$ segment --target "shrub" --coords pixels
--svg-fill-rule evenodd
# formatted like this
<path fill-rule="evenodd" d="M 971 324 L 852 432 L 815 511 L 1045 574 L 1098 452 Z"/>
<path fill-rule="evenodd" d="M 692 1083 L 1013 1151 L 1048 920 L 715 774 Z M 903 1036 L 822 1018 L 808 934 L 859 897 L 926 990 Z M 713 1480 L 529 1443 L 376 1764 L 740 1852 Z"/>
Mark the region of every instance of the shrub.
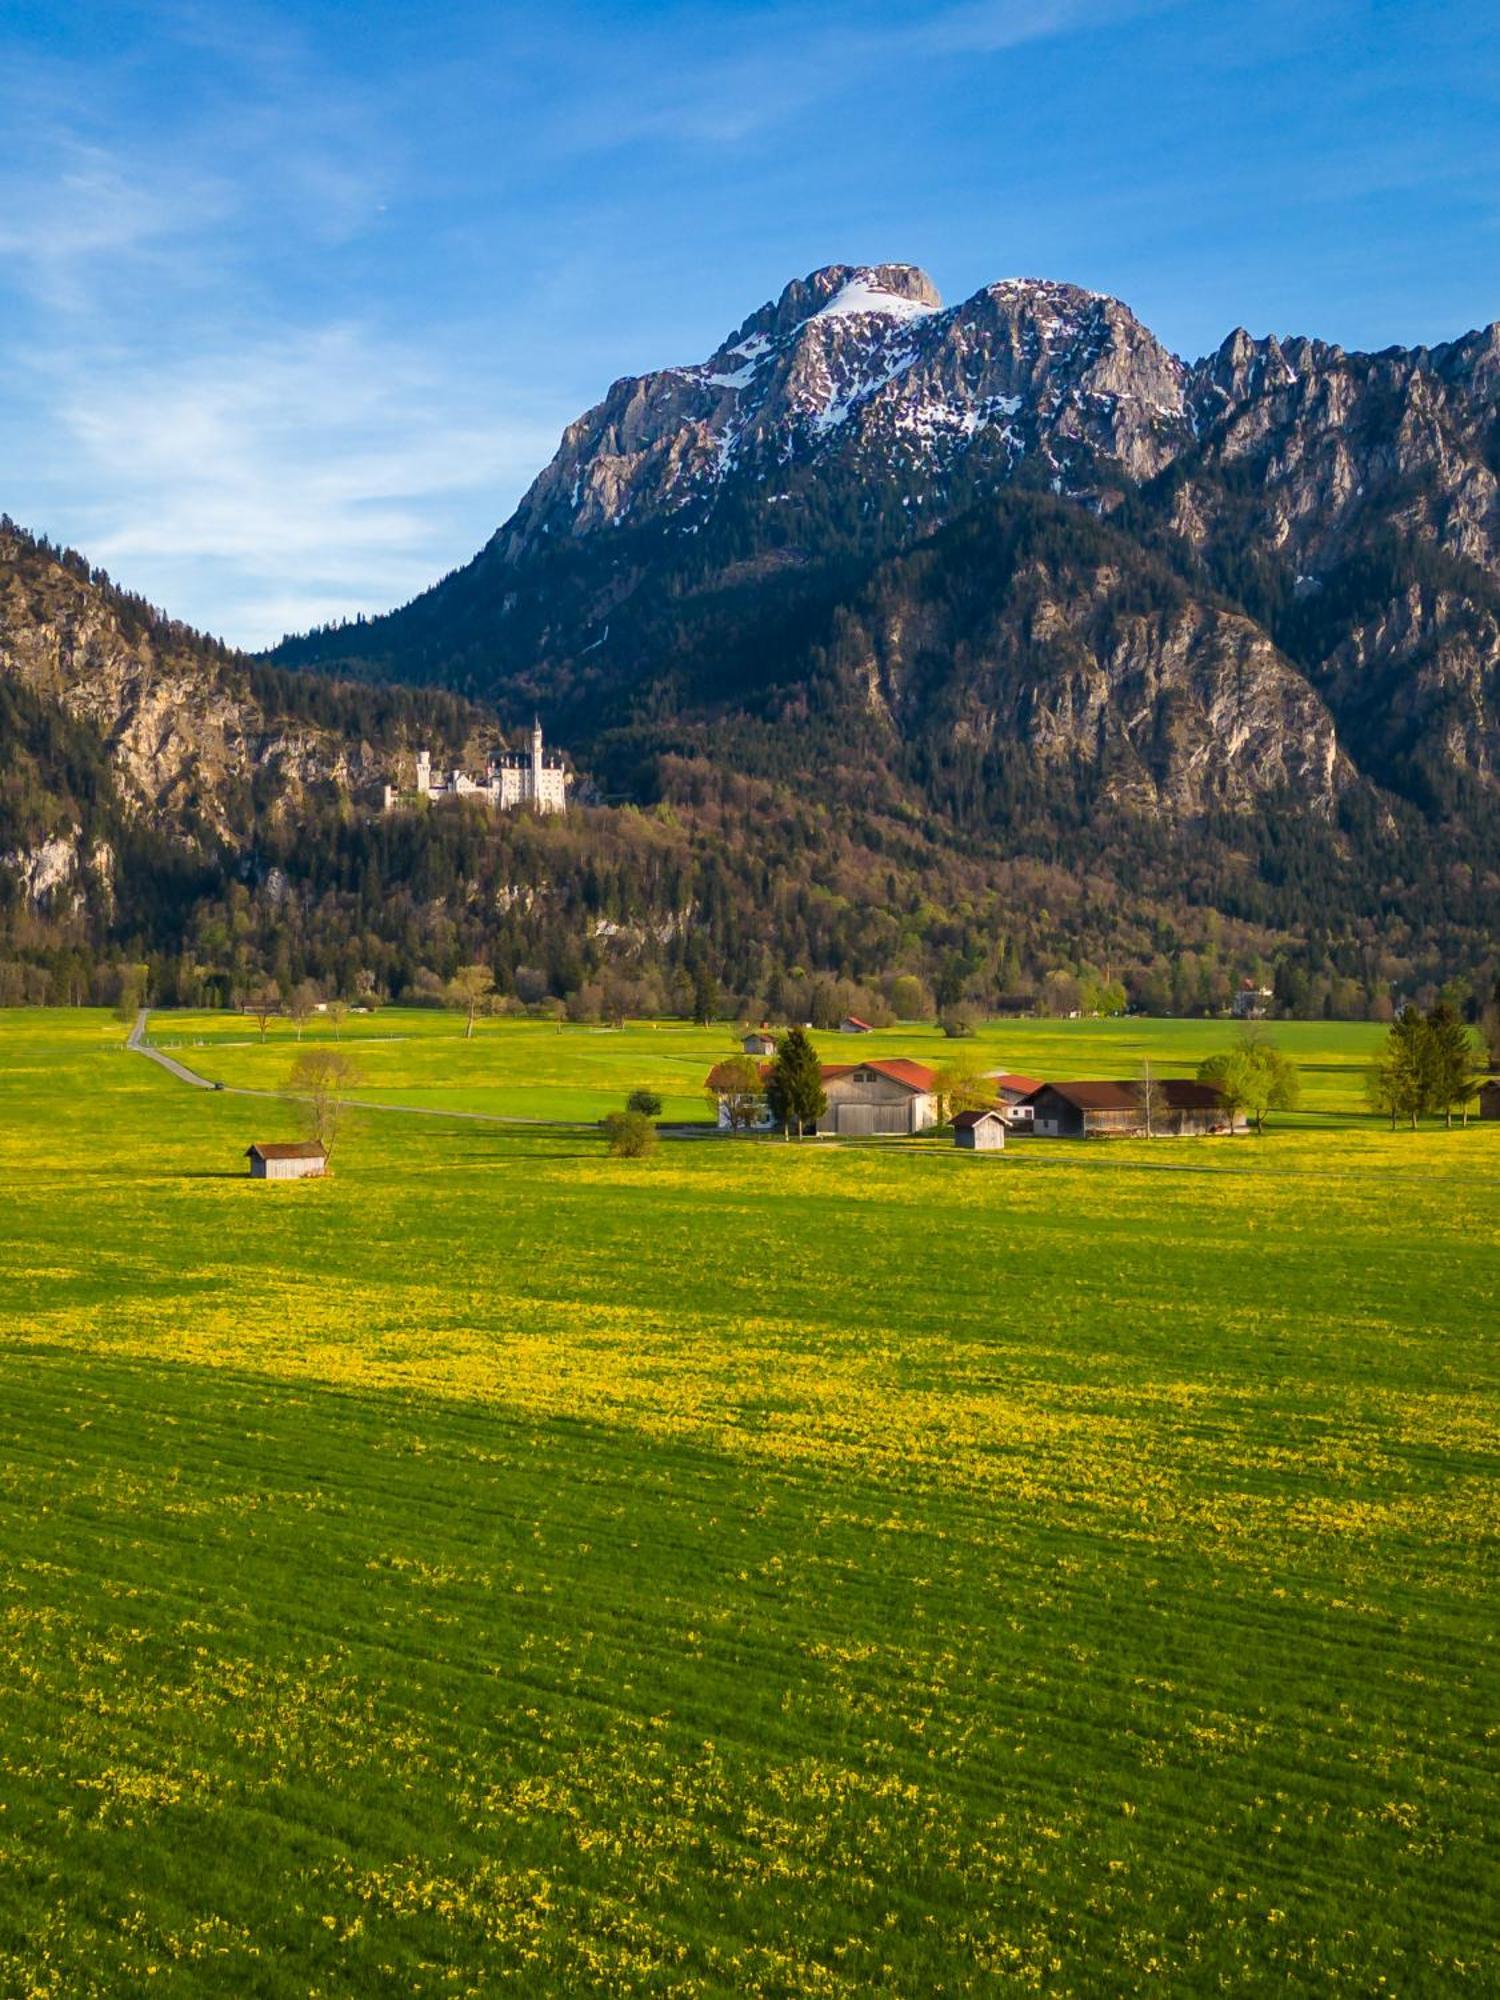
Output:
<path fill-rule="evenodd" d="M 601 1123 L 612 1155 L 625 1158 L 640 1158 L 649 1153 L 658 1142 L 658 1134 L 652 1121 L 639 1111 L 629 1110 L 608 1114 Z"/>
<path fill-rule="evenodd" d="M 650 1089 L 640 1088 L 631 1092 L 627 1100 L 627 1110 L 653 1120 L 660 1117 L 663 1109 L 662 1097 Z"/>

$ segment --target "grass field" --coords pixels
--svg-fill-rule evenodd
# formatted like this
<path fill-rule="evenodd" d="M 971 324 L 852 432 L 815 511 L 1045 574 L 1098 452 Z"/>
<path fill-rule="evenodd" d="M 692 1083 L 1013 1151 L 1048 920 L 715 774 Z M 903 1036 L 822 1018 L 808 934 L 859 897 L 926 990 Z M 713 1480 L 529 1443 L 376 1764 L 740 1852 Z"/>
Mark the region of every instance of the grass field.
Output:
<path fill-rule="evenodd" d="M 244 1144 L 294 1132 L 290 1106 L 187 1088 L 124 1049 L 121 1024 L 89 1012 L 0 1015 L 0 1993 L 25 1995 L 887 1994 L 1494 1991 L 1497 1962 L 1495 1573 L 1500 1126 L 1391 1135 L 1357 1111 L 1369 1029 L 1289 1026 L 1313 1108 L 1257 1140 L 1012 1148 L 992 1160 L 921 1145 L 670 1144 L 646 1162 L 611 1161 L 586 1130 L 364 1113 L 326 1181 L 267 1188 L 242 1177 Z M 686 1117 L 726 1032 L 566 1029 L 388 1012 L 349 1025 L 381 1100 L 576 1121 L 650 1082 Z M 995 1060 L 1052 1074 L 1131 1074 L 1142 1048 L 1178 1070 L 1225 1037 L 1209 1023 L 996 1024 Z M 154 1040 L 232 1085 L 275 1088 L 290 1062 L 291 1030 L 153 1016 Z M 912 1030 L 856 1045 L 927 1057 L 938 1039 Z"/>
<path fill-rule="evenodd" d="M 737 1032 L 727 1025 L 701 1029 L 676 1022 L 634 1025 L 622 1031 L 513 1019 L 480 1020 L 467 1040 L 462 1017 L 428 1010 L 394 1009 L 348 1019 L 338 1033 L 339 1045 L 357 1058 L 366 1079 L 360 1095 L 386 1103 L 540 1119 L 596 1119 L 639 1083 L 660 1092 L 668 1119 L 709 1120 L 702 1082 L 711 1064 L 738 1050 Z M 1175 1073 L 1191 1075 L 1204 1056 L 1231 1045 L 1236 1031 L 1223 1022 L 1188 1020 L 1051 1021 L 1018 1019 L 987 1023 L 972 1040 L 955 1043 L 929 1024 L 851 1037 L 829 1034 L 814 1037 L 827 1061 L 902 1054 L 935 1065 L 982 1055 L 985 1065 L 1047 1077 L 1134 1076 L 1147 1056 Z M 204 1075 L 242 1088 L 282 1089 L 299 1046 L 332 1045 L 335 1032 L 320 1020 L 307 1027 L 300 1045 L 289 1022 L 273 1021 L 263 1043 L 253 1020 L 211 1013 L 152 1016 L 151 1040 Z M 1366 1024 L 1278 1023 L 1277 1037 L 1302 1067 L 1306 1109 L 1361 1114 L 1363 1073 L 1382 1031 Z"/>

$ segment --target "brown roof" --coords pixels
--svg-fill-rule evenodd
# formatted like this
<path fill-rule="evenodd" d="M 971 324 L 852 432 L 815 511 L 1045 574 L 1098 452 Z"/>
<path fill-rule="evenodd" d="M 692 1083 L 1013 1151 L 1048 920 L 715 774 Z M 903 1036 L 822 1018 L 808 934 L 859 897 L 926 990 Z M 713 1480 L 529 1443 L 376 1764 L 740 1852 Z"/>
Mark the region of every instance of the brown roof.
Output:
<path fill-rule="evenodd" d="M 1080 1110 L 1139 1111 L 1142 1107 L 1142 1080 L 1086 1080 L 1045 1084 L 1030 1095 L 1036 1096 L 1050 1088 Z M 1169 1110 L 1213 1110 L 1222 1108 L 1223 1094 L 1214 1086 L 1189 1079 L 1153 1078 L 1153 1092 L 1159 1107 Z"/>
<path fill-rule="evenodd" d="M 983 1109 L 970 1109 L 959 1112 L 952 1120 L 953 1129 L 969 1130 L 988 1119 L 997 1119 L 1003 1121 L 1003 1113 L 997 1108 L 992 1107 Z"/>
<path fill-rule="evenodd" d="M 319 1142 L 308 1143 L 254 1143 L 247 1149 L 246 1156 L 258 1156 L 264 1160 L 287 1159 L 326 1159 L 325 1149 Z"/>

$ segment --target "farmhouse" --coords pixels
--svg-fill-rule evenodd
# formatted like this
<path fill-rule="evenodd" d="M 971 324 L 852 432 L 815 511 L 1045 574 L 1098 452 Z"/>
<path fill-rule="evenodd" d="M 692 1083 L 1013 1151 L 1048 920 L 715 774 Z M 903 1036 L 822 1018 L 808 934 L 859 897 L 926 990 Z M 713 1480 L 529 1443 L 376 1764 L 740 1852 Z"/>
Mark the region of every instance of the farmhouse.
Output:
<path fill-rule="evenodd" d="M 961 1111 L 953 1119 L 954 1144 L 961 1149 L 980 1151 L 1003 1150 L 1006 1137 L 1006 1117 L 999 1108 Z"/>
<path fill-rule="evenodd" d="M 1000 1071 L 985 1072 L 985 1080 L 993 1086 L 997 1103 L 1011 1129 L 1026 1131 L 1032 1127 L 1033 1111 L 1029 1100 L 1042 1086 L 1042 1080 L 1018 1074 Z"/>
<path fill-rule="evenodd" d="M 765 1028 L 746 1033 L 741 1039 L 741 1048 L 744 1053 L 753 1057 L 767 1057 L 775 1054 L 776 1046 L 775 1037 Z"/>
<path fill-rule="evenodd" d="M 269 1180 L 282 1180 L 322 1176 L 326 1170 L 326 1153 L 322 1144 L 314 1143 L 254 1143 L 247 1150 L 251 1177 Z"/>
<path fill-rule="evenodd" d="M 1141 1081 L 1086 1081 L 1042 1084 L 1026 1101 L 1033 1112 L 1032 1129 L 1038 1137 L 1148 1136 L 1147 1086 Z M 1222 1094 L 1213 1086 L 1186 1079 L 1153 1079 L 1150 1084 L 1150 1133 L 1155 1136 L 1188 1136 L 1248 1129 L 1243 1115 L 1235 1118 L 1224 1105 Z"/>
<path fill-rule="evenodd" d="M 864 1034 L 872 1032 L 871 1024 L 856 1016 L 851 1014 L 843 1017 L 839 1024 L 839 1032 L 845 1034 Z"/>
<path fill-rule="evenodd" d="M 1274 994 L 1271 988 L 1259 986 L 1246 978 L 1234 995 L 1231 1004 L 1232 1015 L 1237 1019 L 1260 1019 L 1266 1016 Z"/>
<path fill-rule="evenodd" d="M 927 1066 L 897 1057 L 849 1065 L 824 1065 L 821 1073 L 828 1106 L 816 1129 L 821 1134 L 853 1136 L 912 1134 L 932 1128 L 938 1120 L 932 1089 L 934 1074 Z"/>
<path fill-rule="evenodd" d="M 1492 1078 L 1479 1087 L 1479 1114 L 1482 1119 L 1500 1119 L 1500 1078 Z"/>

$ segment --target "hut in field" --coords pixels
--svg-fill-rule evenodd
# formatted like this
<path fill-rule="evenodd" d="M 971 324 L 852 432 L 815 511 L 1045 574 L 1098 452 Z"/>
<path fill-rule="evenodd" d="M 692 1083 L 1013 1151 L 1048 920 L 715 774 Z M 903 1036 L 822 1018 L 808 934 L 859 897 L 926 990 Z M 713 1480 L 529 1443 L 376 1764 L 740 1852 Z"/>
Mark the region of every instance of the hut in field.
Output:
<path fill-rule="evenodd" d="M 741 1039 L 742 1052 L 753 1057 L 768 1057 L 776 1054 L 776 1039 L 769 1030 L 763 1028 L 746 1033 Z"/>
<path fill-rule="evenodd" d="M 839 1032 L 845 1034 L 865 1034 L 873 1032 L 871 1025 L 860 1017 L 850 1014 L 843 1017 L 839 1024 Z"/>
<path fill-rule="evenodd" d="M 317 1177 L 325 1174 L 327 1157 L 325 1149 L 319 1142 L 303 1143 L 253 1143 L 246 1152 L 251 1177 L 269 1180 L 288 1180 L 306 1177 Z"/>
<path fill-rule="evenodd" d="M 1500 1076 L 1481 1084 L 1479 1091 L 1479 1114 L 1481 1119 L 1500 1120 Z"/>
<path fill-rule="evenodd" d="M 961 1149 L 980 1151 L 1003 1150 L 1006 1136 L 1006 1117 L 999 1108 L 960 1111 L 953 1119 L 954 1144 Z"/>

